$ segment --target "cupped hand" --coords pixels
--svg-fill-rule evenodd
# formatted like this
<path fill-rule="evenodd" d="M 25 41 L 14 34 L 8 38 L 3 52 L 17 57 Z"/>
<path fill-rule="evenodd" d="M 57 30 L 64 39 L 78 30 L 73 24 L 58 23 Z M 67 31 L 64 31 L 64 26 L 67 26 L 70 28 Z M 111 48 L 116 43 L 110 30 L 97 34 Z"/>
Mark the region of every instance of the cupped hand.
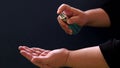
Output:
<path fill-rule="evenodd" d="M 66 64 L 67 59 L 69 55 L 69 51 L 68 50 L 63 48 L 59 49 L 51 50 L 47 50 L 39 48 L 34 47 L 30 48 L 25 46 L 20 46 L 19 48 L 20 52 L 23 56 L 29 60 L 34 64 L 39 67 L 44 68 L 57 68 L 65 66 Z"/>

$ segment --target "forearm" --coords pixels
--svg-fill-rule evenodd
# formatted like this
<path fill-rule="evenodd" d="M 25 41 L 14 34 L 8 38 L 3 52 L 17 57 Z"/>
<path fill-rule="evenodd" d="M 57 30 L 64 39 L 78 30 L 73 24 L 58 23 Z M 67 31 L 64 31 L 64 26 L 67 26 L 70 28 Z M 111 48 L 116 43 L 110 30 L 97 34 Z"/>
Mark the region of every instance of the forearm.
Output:
<path fill-rule="evenodd" d="M 110 22 L 109 17 L 106 12 L 102 9 L 100 8 L 96 8 L 98 9 L 93 9 L 85 11 L 86 14 L 88 18 L 87 17 L 88 21 L 86 25 L 88 26 L 97 27 L 109 27 L 110 26 Z"/>
<path fill-rule="evenodd" d="M 99 46 L 95 46 L 97 47 L 93 47 L 81 49 L 73 51 L 70 51 L 70 52 L 66 65 L 67 66 L 75 68 L 109 68 L 104 59 L 99 48 Z"/>

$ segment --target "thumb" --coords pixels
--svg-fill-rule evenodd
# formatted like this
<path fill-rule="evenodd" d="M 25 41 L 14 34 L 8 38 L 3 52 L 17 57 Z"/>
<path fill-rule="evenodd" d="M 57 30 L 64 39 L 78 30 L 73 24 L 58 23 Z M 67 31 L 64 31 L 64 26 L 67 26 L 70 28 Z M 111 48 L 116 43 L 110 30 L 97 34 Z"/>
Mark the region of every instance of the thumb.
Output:
<path fill-rule="evenodd" d="M 49 65 L 48 64 L 48 58 L 44 56 L 39 56 L 41 57 L 33 57 L 31 61 L 33 61 L 31 62 L 39 67 L 44 68 L 54 68 Z"/>
<path fill-rule="evenodd" d="M 45 56 L 36 56 L 32 58 L 31 61 L 31 62 L 35 63 L 39 63 L 46 64 L 48 63 L 48 58 Z"/>
<path fill-rule="evenodd" d="M 78 19 L 78 17 L 76 16 L 74 16 L 70 18 L 67 20 L 68 25 L 69 24 L 75 24 Z"/>

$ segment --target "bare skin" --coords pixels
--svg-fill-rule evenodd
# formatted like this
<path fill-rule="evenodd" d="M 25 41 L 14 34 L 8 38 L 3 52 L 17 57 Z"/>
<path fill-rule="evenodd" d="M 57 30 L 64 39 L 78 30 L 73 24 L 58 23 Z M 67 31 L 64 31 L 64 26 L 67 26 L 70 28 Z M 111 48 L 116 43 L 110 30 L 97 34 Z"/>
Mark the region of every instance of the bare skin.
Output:
<path fill-rule="evenodd" d="M 67 20 L 68 25 L 69 24 L 71 24 L 75 23 L 82 27 L 85 26 L 100 27 L 109 27 L 111 25 L 110 22 L 109 18 L 107 14 L 104 10 L 100 8 L 92 9 L 85 11 L 80 10 L 70 6 L 66 4 L 62 4 L 59 8 L 58 7 L 57 14 L 59 14 L 63 12 L 70 18 Z M 67 24 L 62 21 L 59 17 L 58 15 L 58 18 L 57 18 L 60 25 L 65 32 L 70 35 L 72 34 L 72 30 L 70 29 L 69 28 Z"/>
<path fill-rule="evenodd" d="M 69 52 L 68 54 L 69 51 L 68 50 L 63 48 L 61 49 L 57 49 L 50 51 L 51 50 L 46 50 L 38 48 L 31 48 L 24 46 L 20 46 L 19 49 L 21 54 L 29 60 L 34 64 L 38 66 L 39 67 L 44 68 L 48 67 L 46 68 L 56 68 L 60 67 L 65 66 L 68 56 Z"/>
<path fill-rule="evenodd" d="M 22 55 L 29 60 L 34 64 L 39 67 L 44 68 L 57 68 L 61 67 L 66 66 L 74 68 L 109 68 L 100 50 L 99 46 L 90 47 L 81 49 L 75 50 L 72 51 L 64 48 L 60 49 L 51 50 L 47 50 L 39 48 L 31 48 L 24 46 L 20 46 L 19 48 L 21 55 Z M 100 8 L 92 9 L 85 11 L 80 10 L 70 6 L 66 4 L 62 4 L 62 6 L 61 4 L 57 11 L 57 14 L 61 14 L 59 13 L 63 12 L 70 18 L 67 21 L 68 24 L 73 24 L 74 22 L 80 26 L 82 27 L 84 26 L 101 27 L 109 27 L 111 25 L 110 22 L 109 16 L 107 14 L 104 10 Z M 65 32 L 70 35 L 72 34 L 72 30 L 70 29 L 69 28 L 67 24 L 62 21 L 59 17 L 58 15 L 58 18 L 57 18 L 60 25 Z"/>
<path fill-rule="evenodd" d="M 78 68 L 109 68 L 104 59 L 99 48 L 99 46 L 87 48 L 77 50 L 73 50 L 73 51 L 62 48 L 63 49 L 47 50 L 46 50 L 38 48 L 31 48 L 24 46 L 20 46 L 19 49 L 21 54 L 34 64 L 39 67 L 44 68 L 57 68 L 67 66 L 67 67 Z"/>

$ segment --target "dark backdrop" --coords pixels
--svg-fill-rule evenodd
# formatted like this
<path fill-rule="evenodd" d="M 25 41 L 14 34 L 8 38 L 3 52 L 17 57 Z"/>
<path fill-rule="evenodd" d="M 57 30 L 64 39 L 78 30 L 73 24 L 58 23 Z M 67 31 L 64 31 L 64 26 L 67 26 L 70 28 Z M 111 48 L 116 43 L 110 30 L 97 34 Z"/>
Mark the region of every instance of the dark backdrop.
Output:
<path fill-rule="evenodd" d="M 79 34 L 74 36 L 70 36 L 68 35 L 62 30 L 57 21 L 57 16 L 56 12 L 58 7 L 63 3 L 65 3 L 77 8 L 82 9 L 80 10 L 85 10 L 98 7 L 106 2 L 107 1 L 97 0 L 93 1 L 87 0 L 45 0 L 1 0 L 0 3 L 0 68 L 38 68 L 32 64 L 22 56 L 20 54 L 17 46 L 24 45 L 32 47 L 39 47 L 47 49 L 63 48 L 62 47 L 70 49 L 76 49 L 85 47 L 94 46 L 104 42 L 109 39 L 108 30 L 109 29 L 102 29 L 98 28 L 86 27 L 82 28 Z"/>

